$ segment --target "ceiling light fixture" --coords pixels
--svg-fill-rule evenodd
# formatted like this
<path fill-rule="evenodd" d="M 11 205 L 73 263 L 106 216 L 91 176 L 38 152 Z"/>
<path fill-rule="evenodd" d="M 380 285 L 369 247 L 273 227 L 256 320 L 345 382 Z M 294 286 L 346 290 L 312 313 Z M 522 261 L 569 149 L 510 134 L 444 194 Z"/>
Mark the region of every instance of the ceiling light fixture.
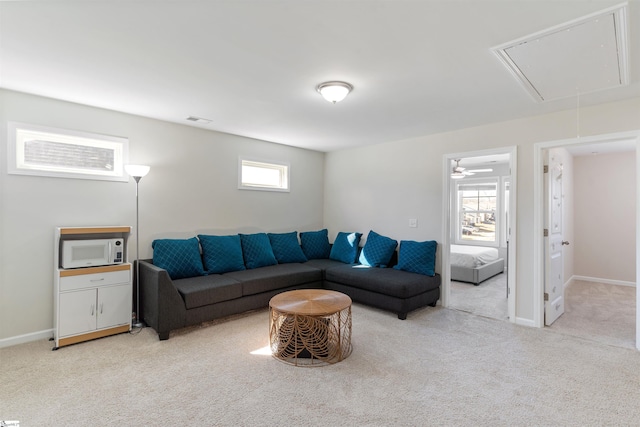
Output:
<path fill-rule="evenodd" d="M 319 84 L 316 89 L 326 100 L 334 104 L 341 101 L 353 90 L 353 86 L 348 83 L 340 81 L 331 81 Z"/>
<path fill-rule="evenodd" d="M 451 179 L 461 179 L 469 175 L 473 175 L 473 173 L 466 171 L 464 167 L 459 166 L 460 159 L 454 159 L 453 161 L 457 164 L 452 168 Z"/>

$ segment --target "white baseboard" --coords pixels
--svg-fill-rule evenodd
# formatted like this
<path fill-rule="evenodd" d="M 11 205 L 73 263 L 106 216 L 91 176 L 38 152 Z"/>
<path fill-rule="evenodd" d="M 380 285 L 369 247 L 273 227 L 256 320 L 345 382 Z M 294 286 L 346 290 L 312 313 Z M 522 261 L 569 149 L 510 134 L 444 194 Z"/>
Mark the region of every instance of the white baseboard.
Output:
<path fill-rule="evenodd" d="M 0 348 L 8 347 L 24 343 L 36 341 L 43 339 L 48 339 L 52 337 L 54 332 L 52 329 L 41 331 L 18 336 L 2 339 L 0 339 Z"/>
<path fill-rule="evenodd" d="M 584 281 L 601 283 L 615 285 L 625 286 L 636 287 L 636 283 L 634 282 L 607 279 L 584 276 L 573 275 L 569 282 L 572 282 L 578 280 Z"/>
<path fill-rule="evenodd" d="M 533 320 L 519 317 L 516 317 L 516 319 L 515 323 L 518 325 L 530 327 L 535 327 L 535 324 Z"/>

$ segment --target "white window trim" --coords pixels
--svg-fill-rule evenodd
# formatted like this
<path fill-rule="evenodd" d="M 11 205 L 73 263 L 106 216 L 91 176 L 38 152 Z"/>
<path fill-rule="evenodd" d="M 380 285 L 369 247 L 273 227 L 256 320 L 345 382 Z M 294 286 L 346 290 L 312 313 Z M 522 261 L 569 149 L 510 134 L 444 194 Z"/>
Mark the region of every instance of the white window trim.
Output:
<path fill-rule="evenodd" d="M 8 174 L 52 177 L 61 178 L 81 179 L 128 182 L 129 178 L 124 169 L 124 165 L 128 163 L 128 139 L 126 138 L 63 129 L 17 122 L 8 122 L 8 146 Z M 107 173 L 68 169 L 52 167 L 31 167 L 24 164 L 24 146 L 19 146 L 18 135 L 19 130 L 30 132 L 39 132 L 56 136 L 57 142 L 66 140 L 72 142 L 77 142 L 79 146 L 84 144 L 113 149 L 115 153 L 113 170 Z"/>
<path fill-rule="evenodd" d="M 268 160 L 241 156 L 238 159 L 238 189 L 245 190 L 261 191 L 284 192 L 290 192 L 290 184 L 291 168 L 288 162 Z M 252 163 L 256 166 L 264 165 L 265 167 L 280 170 L 280 173 L 284 175 L 282 178 L 284 184 L 280 187 L 245 184 L 242 179 L 242 171 L 244 163 Z"/>
<path fill-rule="evenodd" d="M 499 211 L 496 214 L 496 222 L 495 241 L 463 240 L 461 237 L 462 233 L 461 228 L 462 227 L 460 219 L 460 196 L 458 192 L 458 185 L 473 184 L 485 182 L 496 183 L 496 210 L 498 210 L 502 203 L 501 188 L 501 182 L 500 178 L 496 176 L 484 178 L 467 178 L 458 181 L 465 181 L 463 182 L 454 182 L 456 199 L 456 204 L 453 210 L 455 217 L 456 225 L 455 244 L 463 245 L 493 247 L 500 247 L 501 237 L 501 230 L 500 228 L 502 223 Z"/>

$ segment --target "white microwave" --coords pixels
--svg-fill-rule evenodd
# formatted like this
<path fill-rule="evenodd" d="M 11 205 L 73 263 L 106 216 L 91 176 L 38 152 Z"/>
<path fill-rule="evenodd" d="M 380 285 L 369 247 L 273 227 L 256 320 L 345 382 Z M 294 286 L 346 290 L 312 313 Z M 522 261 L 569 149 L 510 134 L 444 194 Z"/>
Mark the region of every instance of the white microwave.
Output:
<path fill-rule="evenodd" d="M 124 248 L 124 238 L 113 238 L 111 239 L 77 240 L 64 240 L 62 243 L 61 267 L 65 269 L 119 264 L 123 264 Z"/>

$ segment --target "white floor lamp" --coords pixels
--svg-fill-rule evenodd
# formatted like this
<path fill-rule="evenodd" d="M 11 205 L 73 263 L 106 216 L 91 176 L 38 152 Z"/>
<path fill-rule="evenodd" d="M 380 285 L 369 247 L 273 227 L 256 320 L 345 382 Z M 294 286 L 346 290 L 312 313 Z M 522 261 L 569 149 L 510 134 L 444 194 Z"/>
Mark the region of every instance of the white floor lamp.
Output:
<path fill-rule="evenodd" d="M 142 328 L 144 325 L 139 315 L 140 310 L 139 283 L 139 221 L 138 188 L 140 179 L 148 174 L 150 167 L 143 165 L 126 165 L 125 168 L 126 172 L 135 179 L 136 183 L 136 261 L 136 306 L 135 317 L 133 320 L 132 327 Z"/>

